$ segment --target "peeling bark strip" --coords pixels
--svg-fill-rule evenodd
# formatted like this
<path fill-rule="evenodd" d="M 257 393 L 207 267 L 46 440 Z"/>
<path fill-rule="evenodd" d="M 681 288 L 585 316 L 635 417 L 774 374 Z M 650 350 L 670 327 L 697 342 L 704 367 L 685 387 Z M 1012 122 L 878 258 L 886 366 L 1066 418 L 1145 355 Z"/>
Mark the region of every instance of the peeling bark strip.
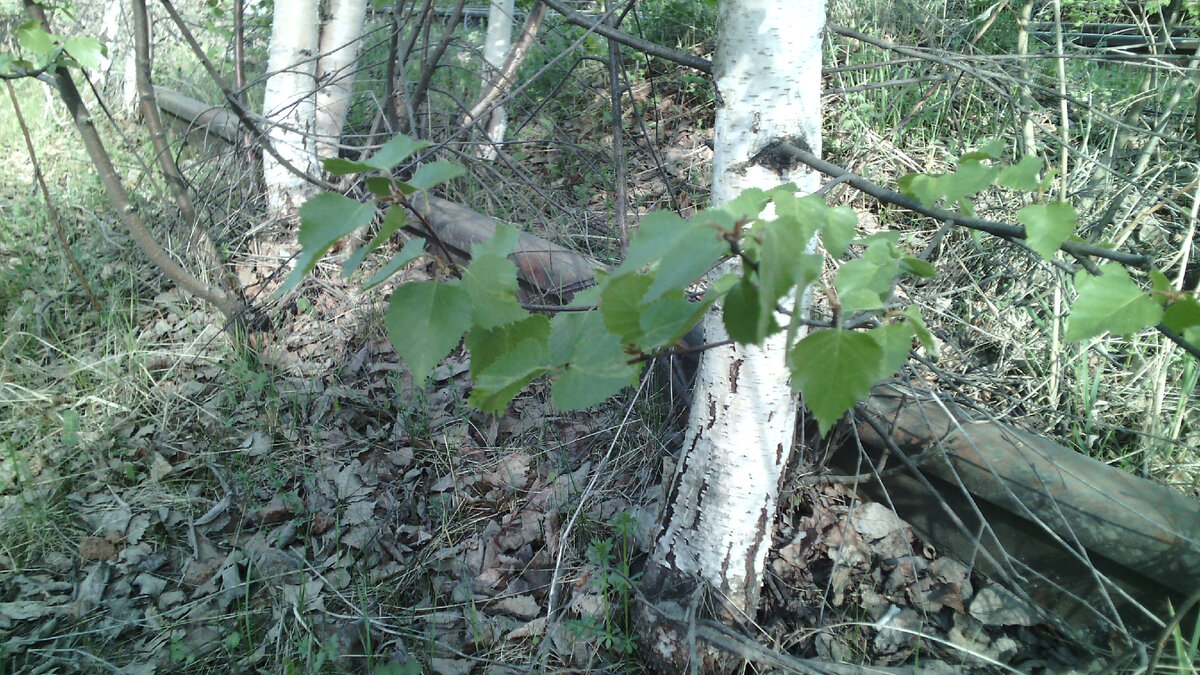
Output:
<path fill-rule="evenodd" d="M 758 603 L 781 474 L 792 448 L 796 406 L 784 358 L 786 335 L 782 333 L 759 347 L 730 346 L 706 351 L 701 360 L 683 455 L 646 574 L 647 587 L 670 595 L 671 586 L 688 595 L 695 585 L 713 590 L 714 614 L 726 620 L 753 619 Z M 820 151 L 820 74 L 824 3 L 786 0 L 722 0 L 718 20 L 718 44 L 713 69 L 721 103 L 715 121 L 713 199 L 717 205 L 731 200 L 750 187 L 769 189 L 794 181 L 803 193 L 816 190 L 816 175 L 799 163 L 768 167 L 750 161 L 761 149 L 777 139 L 807 138 L 815 153 Z M 667 630 L 650 609 L 643 609 L 646 642 L 664 670 L 685 670 L 693 658 L 712 668 L 711 655 L 695 654 L 677 643 L 679 630 Z M 715 343 L 727 338 L 719 312 L 713 312 L 705 320 L 705 340 Z M 736 268 L 723 265 L 716 274 L 724 274 Z M 806 293 L 795 310 L 804 312 Z M 672 602 L 685 605 L 686 599 L 676 596 Z"/>

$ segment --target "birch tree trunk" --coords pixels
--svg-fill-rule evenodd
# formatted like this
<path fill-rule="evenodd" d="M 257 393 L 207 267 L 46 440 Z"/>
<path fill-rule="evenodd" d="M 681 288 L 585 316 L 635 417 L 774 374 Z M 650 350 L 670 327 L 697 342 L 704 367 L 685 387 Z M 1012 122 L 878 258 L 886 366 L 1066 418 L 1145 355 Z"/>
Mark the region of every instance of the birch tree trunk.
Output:
<path fill-rule="evenodd" d="M 780 480 L 793 444 L 796 404 L 785 361 L 783 332 L 760 347 L 725 347 L 704 352 L 697 376 L 689 425 L 673 482 L 667 493 L 659 531 L 646 573 L 647 588 L 664 592 L 663 601 L 684 609 L 698 583 L 722 620 L 754 620 L 776 508 Z M 714 75 L 721 103 L 715 118 L 713 201 L 718 204 L 732 199 L 749 187 L 770 188 L 793 181 L 804 194 L 817 189 L 819 177 L 802 166 L 766 167 L 749 163 L 752 157 L 770 143 L 783 140 L 820 152 L 820 89 L 821 39 L 825 15 L 824 0 L 722 0 L 718 20 L 718 44 L 714 62 Z M 650 611 L 642 623 L 650 651 L 665 669 L 683 671 L 691 659 L 702 658 L 707 671 L 721 668 L 711 654 L 697 655 L 687 641 L 687 625 L 669 622 Z M 712 312 L 705 320 L 706 343 L 726 338 L 720 315 Z M 796 311 L 806 312 L 808 292 L 797 303 Z"/>
<path fill-rule="evenodd" d="M 318 0 L 290 0 L 275 3 L 268 59 L 268 74 L 263 103 L 263 115 L 271 124 L 268 135 L 279 155 L 300 171 L 316 176 L 319 167 L 315 150 L 315 100 L 319 25 Z M 312 185 L 267 154 L 263 156 L 263 174 L 269 213 L 278 217 L 285 217 L 293 212 L 314 192 Z"/>
<path fill-rule="evenodd" d="M 490 7 L 484 54 L 488 80 L 498 79 L 510 51 L 514 5 L 514 0 L 493 0 Z M 486 132 L 485 145 L 481 146 L 476 156 L 489 161 L 496 157 L 496 149 L 493 144 L 503 141 L 507 123 L 507 115 L 505 106 L 498 106 L 491 113 L 485 124 Z"/>
<path fill-rule="evenodd" d="M 328 0 L 329 21 L 321 31 L 320 44 L 321 55 L 317 65 L 318 78 L 324 84 L 316 95 L 316 109 L 315 128 L 317 136 L 317 155 L 322 158 L 337 156 L 340 138 L 349 110 L 354 86 L 367 2 L 366 0 Z"/>

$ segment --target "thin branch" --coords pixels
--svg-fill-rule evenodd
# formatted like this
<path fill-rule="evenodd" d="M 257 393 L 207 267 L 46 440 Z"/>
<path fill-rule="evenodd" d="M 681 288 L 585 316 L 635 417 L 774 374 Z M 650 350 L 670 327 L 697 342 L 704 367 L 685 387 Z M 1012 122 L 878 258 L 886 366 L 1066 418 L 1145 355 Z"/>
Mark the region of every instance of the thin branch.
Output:
<path fill-rule="evenodd" d="M 602 19 L 598 20 L 573 10 L 560 0 L 541 0 L 548 6 L 561 14 L 567 22 L 581 27 L 634 49 L 708 74 L 712 74 L 712 62 L 708 60 L 657 44 L 628 34 L 604 23 Z"/>
<path fill-rule="evenodd" d="M 1006 239 L 1026 239 L 1026 233 L 1023 227 L 961 214 L 938 208 L 925 206 L 919 201 L 874 183 L 843 168 L 823 160 L 802 149 L 788 143 L 779 143 L 773 148 L 764 149 L 764 152 L 775 151 L 786 157 L 797 160 L 820 172 L 835 178 L 845 177 L 845 182 L 882 202 L 893 204 L 942 221 L 985 232 Z M 1079 258 L 1090 256 L 1112 260 L 1123 264 L 1144 268 L 1148 266 L 1150 261 L 1146 256 L 1111 250 L 1085 243 L 1067 241 L 1059 247 L 1064 251 Z"/>
<path fill-rule="evenodd" d="M 208 285 L 183 269 L 159 243 L 144 222 L 126 191 L 68 69 L 59 64 L 54 70 L 55 81 L 60 96 L 67 108 L 110 199 L 133 238 L 146 255 L 162 272 L 183 289 L 216 306 L 229 322 L 241 322 L 242 306 L 238 301 L 218 287 Z M 41 5 L 34 0 L 23 0 L 29 16 L 45 26 L 49 25 Z"/>
<path fill-rule="evenodd" d="M 13 105 L 14 111 L 28 149 L 30 159 L 35 178 L 47 206 L 48 215 L 54 226 L 63 248 L 64 253 L 81 285 L 88 297 L 93 310 L 100 311 L 101 307 L 78 263 L 72 252 L 57 210 L 54 205 L 43 175 L 32 138 L 26 123 L 17 97 L 11 82 L 4 81 Z"/>

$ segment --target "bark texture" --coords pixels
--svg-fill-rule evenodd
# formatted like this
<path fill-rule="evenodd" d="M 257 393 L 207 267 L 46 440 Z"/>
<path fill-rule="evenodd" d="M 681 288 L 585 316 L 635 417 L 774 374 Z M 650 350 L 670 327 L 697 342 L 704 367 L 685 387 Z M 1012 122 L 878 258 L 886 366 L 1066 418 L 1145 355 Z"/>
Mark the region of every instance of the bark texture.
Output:
<path fill-rule="evenodd" d="M 317 73 L 323 85 L 316 95 L 315 125 L 317 137 L 317 155 L 322 158 L 338 156 L 338 145 L 351 103 L 367 3 L 366 0 L 328 0 L 330 21 L 321 30 L 320 45 L 321 55 L 317 65 Z"/>
<path fill-rule="evenodd" d="M 263 115 L 271 124 L 268 135 L 278 154 L 301 172 L 316 175 L 318 170 L 314 133 L 316 107 L 313 95 L 317 88 L 316 76 L 319 21 L 317 0 L 291 0 L 275 4 L 268 60 L 268 74 L 263 103 Z M 269 212 L 277 216 L 285 216 L 294 212 L 314 190 L 311 184 L 288 169 L 268 154 L 263 159 L 263 171 Z"/>
<path fill-rule="evenodd" d="M 796 404 L 784 358 L 783 334 L 759 347 L 733 346 L 705 351 L 697 376 L 689 425 L 674 481 L 668 493 L 661 528 L 647 573 L 648 587 L 683 591 L 700 583 L 712 612 L 726 620 L 753 619 L 759 597 L 782 471 L 788 460 L 793 440 Z M 715 121 L 713 203 L 728 202 L 749 187 L 770 188 L 793 181 L 806 193 L 816 189 L 816 176 L 798 162 L 765 166 L 751 160 L 770 143 L 783 141 L 820 152 L 820 74 L 824 3 L 781 0 L 725 0 L 720 7 L 714 74 L 721 102 Z M 665 669 L 685 668 L 695 647 L 678 641 L 687 628 L 665 626 L 660 620 L 651 632 L 651 648 Z M 727 338 L 718 312 L 704 320 L 707 343 Z M 700 603 L 676 597 L 676 605 L 697 608 Z M 709 668 L 712 659 L 700 657 Z"/>

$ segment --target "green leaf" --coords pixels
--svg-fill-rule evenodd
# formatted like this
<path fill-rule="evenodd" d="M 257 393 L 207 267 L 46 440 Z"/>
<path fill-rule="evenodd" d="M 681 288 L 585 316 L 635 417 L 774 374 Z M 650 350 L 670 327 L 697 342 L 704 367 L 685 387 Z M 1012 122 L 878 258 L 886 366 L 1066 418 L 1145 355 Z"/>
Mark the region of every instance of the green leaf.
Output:
<path fill-rule="evenodd" d="M 892 376 L 901 369 L 908 359 L 915 331 L 912 324 L 905 322 L 901 322 L 875 328 L 866 332 L 879 346 L 882 352 L 879 369 L 875 377 L 876 382 L 883 380 Z"/>
<path fill-rule="evenodd" d="M 545 365 L 547 350 L 545 341 L 527 338 L 489 364 L 488 368 L 477 375 L 473 375 L 474 385 L 469 401 L 476 408 L 498 416 L 503 413 L 512 399 L 534 379 L 548 371 Z"/>
<path fill-rule="evenodd" d="M 372 155 L 366 162 L 373 168 L 381 170 L 388 171 L 417 152 L 424 149 L 430 145 L 430 141 L 413 139 L 402 134 L 397 134 Z"/>
<path fill-rule="evenodd" d="M 641 316 L 643 311 L 642 300 L 653 281 L 653 276 L 648 274 L 626 274 L 619 277 L 611 278 L 601 293 L 600 309 L 606 328 L 614 334 L 619 336 L 624 344 L 637 344 L 642 337 Z"/>
<path fill-rule="evenodd" d="M 767 224 L 762 236 L 762 245 L 759 252 L 758 272 L 760 308 L 758 332 L 764 333 L 773 314 L 777 302 L 795 287 L 805 288 L 820 275 L 823 259 L 810 251 L 820 223 L 814 218 L 803 219 L 791 214 L 786 214 Z M 822 208 L 827 211 L 829 207 L 817 198 Z"/>
<path fill-rule="evenodd" d="M 356 249 L 347 259 L 343 267 L 343 278 L 349 278 L 370 253 L 377 249 L 380 245 L 405 225 L 407 215 L 402 207 L 394 205 L 388 209 L 378 233 L 369 243 Z"/>
<path fill-rule="evenodd" d="M 417 258 L 428 255 L 425 249 L 426 240 L 420 238 L 408 241 L 399 252 L 362 286 L 364 291 L 369 290 L 385 281 L 398 271 Z"/>
<path fill-rule="evenodd" d="M 898 187 L 901 193 L 917 200 L 927 207 L 933 206 L 944 194 L 941 184 L 937 177 L 919 173 L 910 173 L 901 177 L 898 182 Z"/>
<path fill-rule="evenodd" d="M 923 278 L 932 278 L 937 275 L 936 268 L 931 264 L 926 261 L 911 256 L 907 256 L 899 259 L 899 271 L 910 274 Z"/>
<path fill-rule="evenodd" d="M 1026 228 L 1027 244 L 1046 260 L 1051 260 L 1054 254 L 1074 231 L 1077 225 L 1077 213 L 1072 205 L 1056 201 L 1046 205 L 1032 204 L 1021 209 L 1016 217 Z"/>
<path fill-rule="evenodd" d="M 1196 326 L 1200 326 L 1200 303 L 1193 297 L 1187 296 L 1182 299 L 1174 302 L 1166 308 L 1162 318 L 1162 323 L 1169 329 L 1181 334 Z"/>
<path fill-rule="evenodd" d="M 498 358 L 511 351 L 519 344 L 529 340 L 536 340 L 547 346 L 550 333 L 550 322 L 548 316 L 539 314 L 530 316 L 523 320 L 490 329 L 481 328 L 477 326 L 471 329 L 466 338 L 465 344 L 471 355 L 470 369 L 473 376 L 477 376 L 489 368 Z M 544 366 L 548 356 L 548 352 L 539 364 Z"/>
<path fill-rule="evenodd" d="M 1082 270 L 1074 275 L 1078 296 L 1073 305 L 1065 337 L 1069 341 L 1082 340 L 1108 332 L 1119 334 L 1127 334 L 1158 324 L 1164 310 L 1132 280 L 1125 269 L 1116 262 L 1100 266 L 1101 276 L 1092 276 Z"/>
<path fill-rule="evenodd" d="M 562 364 L 564 369 L 554 382 L 551 393 L 556 407 L 568 410 L 582 409 L 601 403 L 634 382 L 640 371 L 640 364 L 627 364 L 630 357 L 624 351 L 618 337 L 605 330 L 599 312 L 561 313 L 551 321 L 550 350 L 550 363 L 557 365 Z"/>
<path fill-rule="evenodd" d="M 724 326 L 729 337 L 737 342 L 745 344 L 761 344 L 765 338 L 781 329 L 775 320 L 773 310 L 769 313 L 765 322 L 761 320 L 763 311 L 759 296 L 758 288 L 743 278 L 735 284 L 724 298 L 722 309 Z"/>
<path fill-rule="evenodd" d="M 48 53 L 54 48 L 57 37 L 45 31 L 41 26 L 40 21 L 30 20 L 19 25 L 14 31 L 21 46 L 26 50 L 40 56 Z"/>
<path fill-rule="evenodd" d="M 329 158 L 322 161 L 326 170 L 332 175 L 339 176 L 376 170 L 389 171 L 395 166 L 416 152 L 430 145 L 429 141 L 415 140 L 399 133 L 375 152 L 371 157 L 364 160 L 357 161 L 338 158 Z"/>
<path fill-rule="evenodd" d="M 883 352 L 876 340 L 867 334 L 841 329 L 830 329 L 813 333 L 796 343 L 788 357 L 788 364 L 792 371 L 792 386 L 803 394 L 805 404 L 817 419 L 822 434 L 827 434 L 841 416 L 857 402 L 868 396 L 881 368 Z"/>
<path fill-rule="evenodd" d="M 1035 155 L 1025 155 L 1017 164 L 1006 167 L 1001 170 L 997 178 L 997 184 L 1016 190 L 1027 191 L 1036 191 L 1039 187 L 1038 175 L 1043 167 L 1043 160 Z"/>
<path fill-rule="evenodd" d="M 497 226 L 495 234 L 488 240 L 472 246 L 472 262 L 464 272 L 462 284 L 471 301 L 472 316 L 476 325 L 485 328 L 492 328 L 525 318 L 529 314 L 519 303 L 515 297 L 518 286 L 516 265 L 506 257 L 514 250 L 517 240 L 517 231 L 510 225 L 502 224 Z"/>
<path fill-rule="evenodd" d="M 371 176 L 364 179 L 367 188 L 374 196 L 387 198 L 393 195 L 393 181 L 390 177 L 384 176 Z"/>
<path fill-rule="evenodd" d="M 840 268 L 835 283 L 843 314 L 883 308 L 887 299 L 891 292 L 893 283 L 900 270 L 898 262 L 891 254 L 891 245 L 885 241 L 879 240 L 869 245 L 862 258 L 849 261 Z"/>
<path fill-rule="evenodd" d="M 660 269 L 645 301 L 652 301 L 670 288 L 682 286 L 700 277 L 722 256 L 728 253 L 729 248 L 716 228 L 706 225 L 700 214 L 687 222 L 671 211 L 655 211 L 643 217 L 629 247 L 626 258 L 615 274 L 638 272 L 648 265 L 660 262 L 666 270 Z"/>
<path fill-rule="evenodd" d="M 416 383 L 423 383 L 433 369 L 459 342 L 471 325 L 469 298 L 461 286 L 432 281 L 406 283 L 396 288 L 391 297 L 385 321 L 392 345 L 406 363 Z"/>
<path fill-rule="evenodd" d="M 937 357 L 939 353 L 938 347 L 933 335 L 929 330 L 919 310 L 916 306 L 910 306 L 905 309 L 904 314 L 911 322 L 917 338 L 931 356 Z"/>
<path fill-rule="evenodd" d="M 849 244 L 854 239 L 857 222 L 857 216 L 851 207 L 841 206 L 829 210 L 829 217 L 821 230 L 822 242 L 827 253 L 835 259 L 842 258 Z"/>
<path fill-rule="evenodd" d="M 1161 305 L 1165 305 L 1168 299 L 1177 292 L 1170 280 L 1160 271 L 1156 269 L 1151 269 L 1149 273 L 1155 298 Z"/>
<path fill-rule="evenodd" d="M 449 161 L 439 160 L 419 167 L 407 184 L 418 190 L 428 190 L 442 183 L 462 175 L 466 172 L 463 167 Z"/>
<path fill-rule="evenodd" d="M 64 50 L 81 65 L 86 68 L 93 69 L 99 68 L 103 58 L 107 51 L 106 46 L 94 37 L 71 37 L 66 39 L 64 43 Z"/>
<path fill-rule="evenodd" d="M 689 302 L 683 292 L 678 290 L 667 294 L 646 307 L 640 318 L 643 335 L 637 344 L 646 352 L 676 343 L 693 327 L 700 321 L 705 313 L 715 300 L 715 294 L 700 302 Z"/>
<path fill-rule="evenodd" d="M 999 159 L 1004 153 L 1006 149 L 1006 142 L 1002 139 L 997 138 L 989 140 L 976 150 L 970 151 L 966 153 L 959 159 L 959 163 L 989 159 Z"/>
<path fill-rule="evenodd" d="M 939 177 L 939 184 L 944 194 L 947 207 L 959 202 L 959 209 L 974 210 L 965 198 L 970 197 L 991 186 L 999 172 L 998 168 L 985 165 L 977 160 L 969 160 L 960 162 L 955 172 Z"/>
<path fill-rule="evenodd" d="M 300 208 L 298 212 L 301 222 L 298 238 L 301 248 L 295 267 L 285 282 L 275 294 L 280 295 L 294 287 L 311 270 L 330 247 L 342 237 L 370 223 L 375 213 L 374 203 L 360 203 L 342 195 L 331 193 L 322 193 L 309 198 Z"/>

